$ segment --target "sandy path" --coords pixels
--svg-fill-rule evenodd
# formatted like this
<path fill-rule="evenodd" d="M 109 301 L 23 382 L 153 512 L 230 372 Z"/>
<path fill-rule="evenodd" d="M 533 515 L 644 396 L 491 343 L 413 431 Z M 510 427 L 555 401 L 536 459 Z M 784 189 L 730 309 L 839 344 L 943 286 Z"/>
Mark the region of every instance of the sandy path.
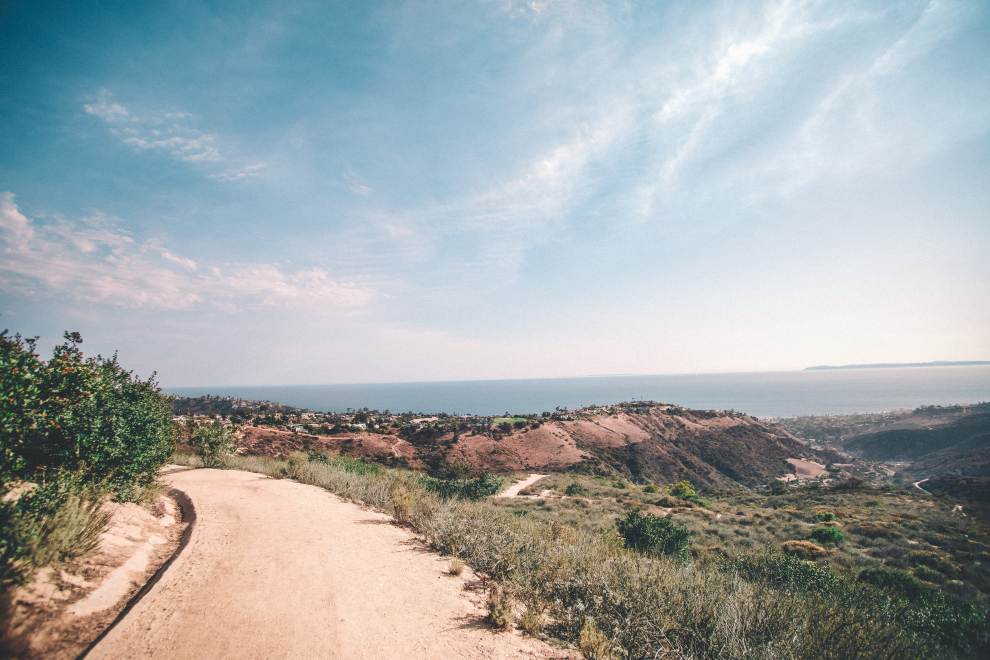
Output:
<path fill-rule="evenodd" d="M 496 633 L 483 624 L 482 593 L 463 589 L 474 578 L 467 569 L 460 578 L 443 573 L 449 562 L 425 550 L 410 533 L 391 524 L 385 515 L 365 510 L 318 488 L 246 472 L 213 470 L 189 470 L 168 474 L 165 480 L 188 495 L 197 511 L 189 542 L 161 578 L 91 652 L 90 658 L 493 658 L 546 657 L 553 654 L 549 647 L 514 633 Z"/>
<path fill-rule="evenodd" d="M 494 497 L 506 498 L 509 497 L 515 497 L 519 496 L 520 492 L 531 485 L 544 478 L 549 475 L 541 474 L 531 474 L 526 478 L 514 483 Z"/>
<path fill-rule="evenodd" d="M 932 494 L 920 485 L 930 480 L 930 478 L 925 478 L 921 480 L 913 483 L 914 487 L 928 494 Z"/>

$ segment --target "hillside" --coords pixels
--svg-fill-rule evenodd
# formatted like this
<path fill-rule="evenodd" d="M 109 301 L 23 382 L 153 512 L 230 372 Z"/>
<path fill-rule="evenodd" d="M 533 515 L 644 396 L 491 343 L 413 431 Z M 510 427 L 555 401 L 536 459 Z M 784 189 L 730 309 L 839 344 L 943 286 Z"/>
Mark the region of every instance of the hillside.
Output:
<path fill-rule="evenodd" d="M 294 451 L 315 451 L 359 457 L 394 466 L 427 469 L 454 465 L 502 473 L 520 471 L 568 471 L 620 475 L 638 482 L 650 481 L 665 482 L 688 479 L 699 485 L 756 485 L 793 472 L 787 458 L 825 459 L 792 435 L 781 429 L 740 413 L 691 410 L 667 404 L 639 403 L 585 409 L 537 418 L 446 418 L 435 416 L 389 422 L 366 412 L 361 419 L 375 419 L 375 431 L 361 430 L 334 420 L 334 429 L 350 428 L 345 432 L 315 433 L 316 425 L 246 423 L 238 429 L 240 453 L 283 457 Z"/>
<path fill-rule="evenodd" d="M 924 480 L 924 491 L 947 495 L 977 505 L 985 515 L 987 508 L 986 488 L 990 477 L 990 402 L 972 405 L 942 406 L 926 406 L 910 411 L 823 417 L 807 417 L 781 420 L 782 425 L 798 436 L 839 448 L 860 459 L 884 464 L 896 471 L 900 480 L 914 482 Z"/>
<path fill-rule="evenodd" d="M 977 413 L 967 415 L 941 423 L 937 421 L 920 426 L 897 428 L 858 435 L 845 443 L 845 448 L 852 453 L 871 460 L 915 460 L 938 453 L 949 459 L 954 456 L 961 457 L 973 451 L 984 449 L 990 444 L 990 413 Z"/>

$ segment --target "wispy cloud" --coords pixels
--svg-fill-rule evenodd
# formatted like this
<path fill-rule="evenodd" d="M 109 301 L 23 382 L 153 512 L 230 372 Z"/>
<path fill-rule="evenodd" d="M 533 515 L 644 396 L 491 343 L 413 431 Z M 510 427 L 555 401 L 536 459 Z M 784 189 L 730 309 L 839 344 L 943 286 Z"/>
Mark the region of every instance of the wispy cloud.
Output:
<path fill-rule="evenodd" d="M 565 230 L 569 212 L 591 188 L 592 165 L 605 157 L 616 144 L 616 139 L 627 132 L 630 116 L 619 106 L 591 123 L 575 127 L 570 138 L 548 147 L 521 164 L 515 172 L 487 189 L 442 203 L 407 211 L 378 226 L 390 244 L 402 243 L 402 254 L 431 262 L 431 268 L 442 269 L 434 274 L 444 284 L 431 283 L 434 292 L 456 287 L 470 287 L 476 291 L 504 285 L 516 279 L 526 253 L 560 237 Z M 410 252 L 404 246 L 411 241 L 416 249 Z"/>
<path fill-rule="evenodd" d="M 774 155 L 753 170 L 765 181 L 773 181 L 781 194 L 790 195 L 819 178 L 854 176 L 868 170 L 880 170 L 905 166 L 958 141 L 990 130 L 990 120 L 980 104 L 968 103 L 954 96 L 934 93 L 914 104 L 891 103 L 913 63 L 949 41 L 966 23 L 968 10 L 964 4 L 933 1 L 928 3 L 906 27 L 877 55 L 858 68 L 839 75 Z M 931 116 L 939 116 L 938 126 L 933 130 Z M 984 101 L 990 101 L 990 94 L 984 89 L 981 95 Z"/>
<path fill-rule="evenodd" d="M 191 124 L 192 115 L 184 112 L 167 112 L 155 114 L 137 114 L 121 103 L 115 100 L 109 90 L 101 90 L 93 101 L 83 105 L 83 110 L 88 114 L 104 122 L 112 134 L 124 143 L 138 151 L 159 152 L 182 162 L 223 167 L 220 171 L 209 174 L 210 178 L 226 182 L 237 181 L 258 176 L 264 168 L 264 162 L 238 166 L 232 158 L 220 149 L 218 135 L 197 128 Z"/>
<path fill-rule="evenodd" d="M 232 169 L 209 175 L 213 179 L 226 182 L 238 181 L 259 176 L 267 166 L 264 162 L 257 162 L 241 168 Z"/>
<path fill-rule="evenodd" d="M 13 293 L 23 293 L 35 289 L 71 296 L 75 299 L 121 307 L 174 310 L 208 306 L 224 310 L 258 306 L 307 308 L 315 312 L 333 308 L 355 309 L 369 305 L 374 292 L 366 286 L 335 279 L 320 267 L 292 271 L 271 263 L 202 264 L 167 249 L 155 240 L 139 240 L 104 215 L 96 213 L 77 220 L 58 218 L 46 223 L 30 219 L 20 210 L 11 191 L 0 196 L 0 272 L 5 275 L 0 281 L 0 288 Z"/>
<path fill-rule="evenodd" d="M 352 171 L 349 168 L 344 175 L 344 181 L 348 189 L 352 194 L 364 197 L 370 196 L 375 190 L 359 177 Z"/>

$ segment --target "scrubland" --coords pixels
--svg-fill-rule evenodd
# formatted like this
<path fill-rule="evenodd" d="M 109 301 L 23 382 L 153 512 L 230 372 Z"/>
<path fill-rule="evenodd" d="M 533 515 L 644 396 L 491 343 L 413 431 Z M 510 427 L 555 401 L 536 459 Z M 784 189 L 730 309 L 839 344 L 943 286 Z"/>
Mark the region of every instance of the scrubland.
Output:
<path fill-rule="evenodd" d="M 820 502 L 803 507 L 785 498 L 777 508 L 756 500 L 746 505 L 742 516 L 760 523 L 733 525 L 720 545 L 732 552 L 716 552 L 718 532 L 702 532 L 704 525 L 715 526 L 729 515 L 722 502 L 702 499 L 691 507 L 668 506 L 676 501 L 653 502 L 691 526 L 694 551 L 686 558 L 627 549 L 608 518 L 617 517 L 631 501 L 644 510 L 648 499 L 672 498 L 658 488 L 655 494 L 640 486 L 586 480 L 586 496 L 572 497 L 574 508 L 557 502 L 447 499 L 425 488 L 420 474 L 404 470 L 356 467 L 360 462 L 315 461 L 300 453 L 285 460 L 255 457 L 229 457 L 226 465 L 327 488 L 343 498 L 389 512 L 397 522 L 415 530 L 435 549 L 469 565 L 490 580 L 492 621 L 575 644 L 589 657 L 931 657 L 977 657 L 988 652 L 987 614 L 974 598 L 963 602 L 905 572 L 887 569 L 857 574 L 854 560 L 848 568 L 803 560 L 762 542 L 790 524 L 799 537 L 807 525 L 828 526 L 823 507 L 837 502 Z M 747 538 L 735 530 L 762 529 L 750 548 L 734 540 Z M 624 491 L 600 507 L 594 501 L 613 491 Z M 571 484 L 561 475 L 548 484 L 553 489 Z M 683 508 L 704 510 L 710 513 L 684 515 Z M 199 459 L 182 455 L 176 459 L 195 465 Z M 864 512 L 879 509 L 862 501 Z"/>

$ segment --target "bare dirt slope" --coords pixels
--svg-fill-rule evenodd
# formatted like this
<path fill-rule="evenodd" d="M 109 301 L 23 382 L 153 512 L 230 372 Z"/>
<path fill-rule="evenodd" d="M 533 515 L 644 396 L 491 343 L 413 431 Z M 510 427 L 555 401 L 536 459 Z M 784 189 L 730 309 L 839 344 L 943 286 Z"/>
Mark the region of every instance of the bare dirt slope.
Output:
<path fill-rule="evenodd" d="M 322 489 L 245 472 L 213 470 L 189 470 L 168 474 L 166 481 L 189 496 L 197 511 L 189 542 L 162 577 L 90 653 L 91 658 L 488 658 L 553 657 L 554 650 L 532 639 L 491 630 L 483 624 L 482 591 L 464 588 L 477 580 L 468 570 L 458 578 L 444 574 L 449 562 L 425 550 L 412 534 L 391 524 L 386 516 L 349 504 Z"/>
<path fill-rule="evenodd" d="M 639 482 L 650 481 L 665 483 L 686 479 L 703 486 L 738 483 L 746 485 L 764 484 L 777 477 L 794 473 L 787 459 L 796 458 L 822 462 L 829 460 L 780 427 L 740 413 L 692 410 L 666 404 L 644 404 L 636 408 L 597 411 L 593 408 L 575 412 L 572 419 L 542 420 L 537 427 L 528 426 L 507 432 L 452 432 L 382 435 L 367 432 L 334 436 L 309 435 L 261 426 L 244 425 L 239 432 L 239 452 L 283 457 L 297 450 L 314 450 L 330 454 L 340 454 L 418 469 L 428 466 L 457 465 L 494 472 L 552 472 L 572 470 L 599 473 L 616 473 Z"/>

